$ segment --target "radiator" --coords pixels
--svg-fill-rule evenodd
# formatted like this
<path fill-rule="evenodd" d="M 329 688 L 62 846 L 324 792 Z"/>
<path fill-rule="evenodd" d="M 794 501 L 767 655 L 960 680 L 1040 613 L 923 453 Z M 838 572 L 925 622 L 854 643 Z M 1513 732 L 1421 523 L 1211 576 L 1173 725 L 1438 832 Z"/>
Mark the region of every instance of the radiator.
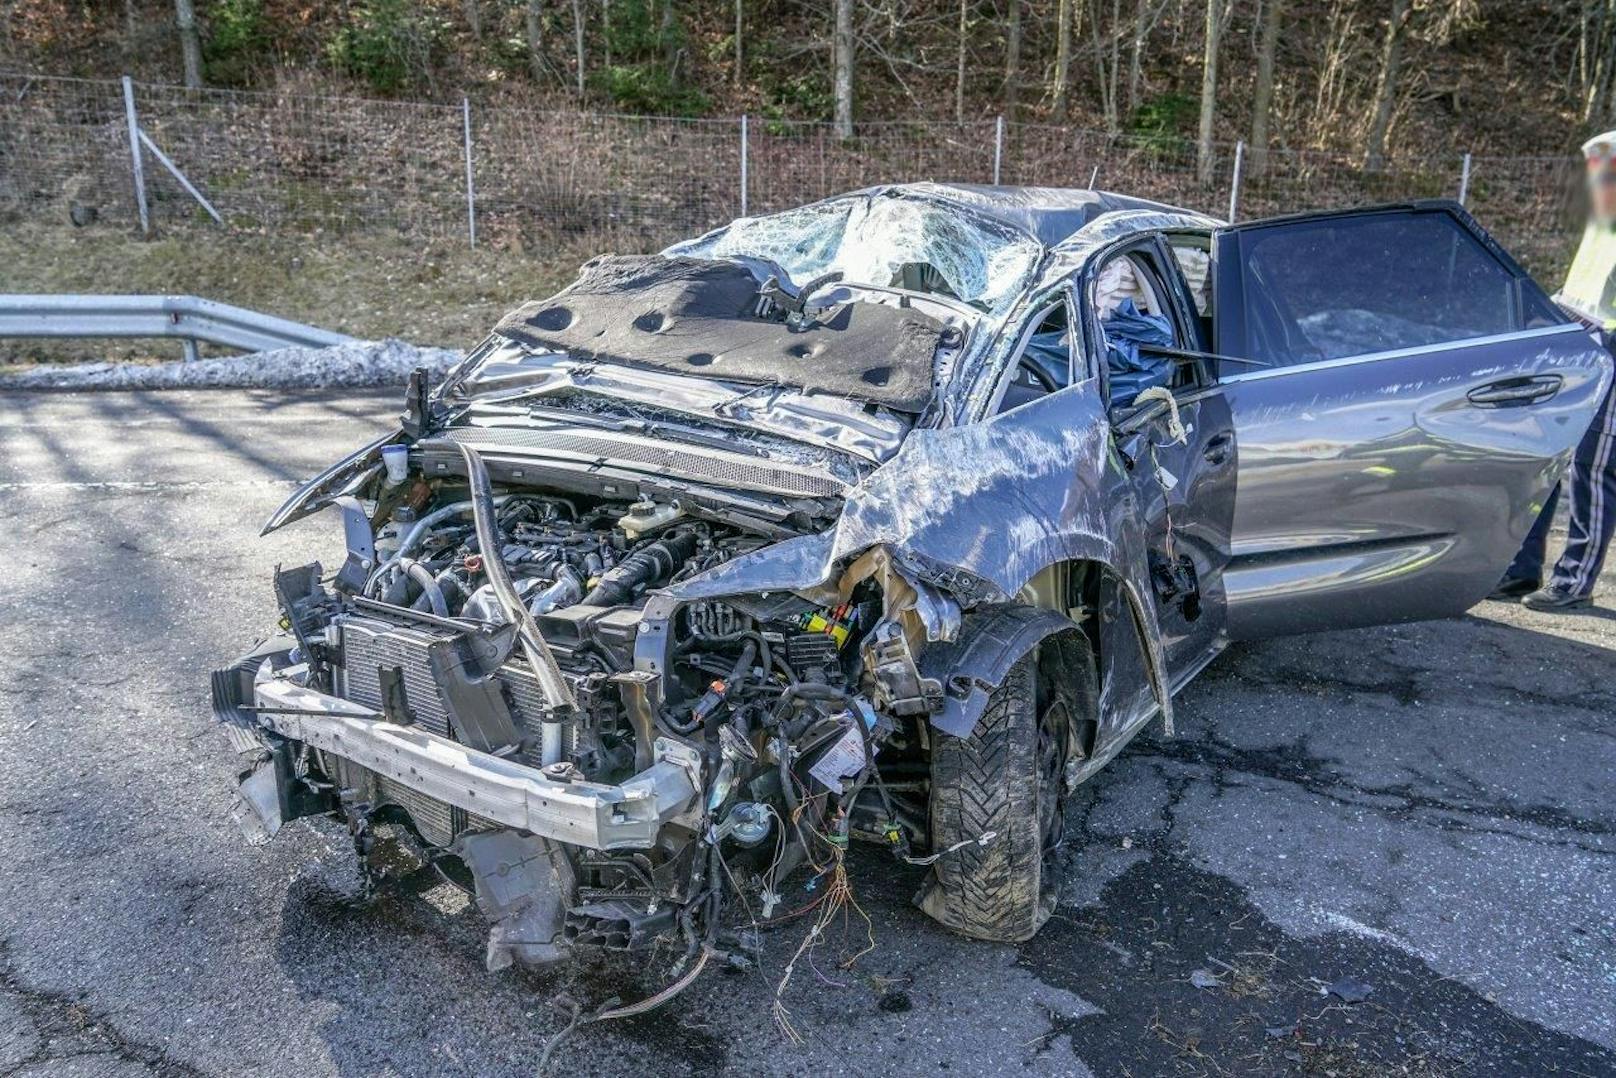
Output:
<path fill-rule="evenodd" d="M 351 614 L 341 622 L 341 665 L 338 669 L 335 688 L 337 695 L 380 711 L 383 707 L 380 670 L 396 668 L 401 671 L 406 700 L 418 726 L 432 733 L 453 739 L 446 709 L 430 671 L 426 647 L 450 632 L 427 624 L 413 624 Z M 486 826 L 485 822 L 457 807 L 419 793 L 398 782 L 370 773 L 376 781 L 378 801 L 404 809 L 423 838 L 435 846 L 449 846 L 461 832 Z M 531 671 L 519 662 L 508 662 L 497 675 L 518 728 L 537 737 L 545 700 Z M 537 760 L 519 759 L 537 766 Z"/>

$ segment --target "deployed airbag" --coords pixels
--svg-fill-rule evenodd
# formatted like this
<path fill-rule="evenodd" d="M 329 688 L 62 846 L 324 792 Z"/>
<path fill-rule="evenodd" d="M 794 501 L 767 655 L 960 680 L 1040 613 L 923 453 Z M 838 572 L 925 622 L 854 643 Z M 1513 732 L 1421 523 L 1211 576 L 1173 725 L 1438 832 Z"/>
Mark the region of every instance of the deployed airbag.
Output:
<path fill-rule="evenodd" d="M 1172 361 L 1162 356 L 1141 354 L 1140 345 L 1172 346 L 1174 342 L 1171 326 L 1165 318 L 1140 312 L 1132 298 L 1126 298 L 1102 323 L 1107 345 L 1110 380 L 1110 400 L 1112 407 L 1127 407 L 1145 388 L 1170 385 L 1173 372 Z"/>
<path fill-rule="evenodd" d="M 602 257 L 587 263 L 577 281 L 550 299 L 526 304 L 502 320 L 495 333 L 530 347 L 565 352 L 576 359 L 625 364 L 747 383 L 778 384 L 876 402 L 900 411 L 922 412 L 932 393 L 934 355 L 944 325 L 918 310 L 864 302 L 847 303 L 791 319 L 757 315 L 760 282 L 745 267 L 731 262 L 655 255 Z"/>

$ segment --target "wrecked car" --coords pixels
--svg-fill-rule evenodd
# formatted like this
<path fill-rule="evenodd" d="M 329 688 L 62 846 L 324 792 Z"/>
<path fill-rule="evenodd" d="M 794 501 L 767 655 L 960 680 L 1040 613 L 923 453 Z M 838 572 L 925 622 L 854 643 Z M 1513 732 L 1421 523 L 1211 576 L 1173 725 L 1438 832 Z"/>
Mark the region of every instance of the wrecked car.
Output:
<path fill-rule="evenodd" d="M 1063 799 L 1154 720 L 1171 733 L 1173 695 L 1233 640 L 1459 614 L 1489 593 L 1523 537 L 1611 377 L 1609 355 L 1453 202 L 1426 202 L 1225 225 L 1191 212 L 1095 191 L 924 185 L 884 186 L 729 225 L 651 256 L 597 257 L 559 294 L 512 311 L 439 385 L 412 379 L 398 429 L 314 478 L 271 517 L 266 532 L 328 507 L 343 521 L 344 560 L 278 570 L 279 631 L 213 678 L 214 708 L 240 755 L 243 818 L 264 835 L 306 815 L 345 821 L 367 874 L 381 875 L 385 848 L 464 886 L 491 923 L 489 966 L 551 962 L 581 947 L 632 952 L 672 945 L 684 984 L 709 959 L 746 950 L 725 914 L 777 920 L 812 902 L 793 876 L 835 884 L 849 840 L 868 840 L 925 869 L 918 906 L 957 933 L 999 942 L 1030 939 L 1055 907 Z"/>

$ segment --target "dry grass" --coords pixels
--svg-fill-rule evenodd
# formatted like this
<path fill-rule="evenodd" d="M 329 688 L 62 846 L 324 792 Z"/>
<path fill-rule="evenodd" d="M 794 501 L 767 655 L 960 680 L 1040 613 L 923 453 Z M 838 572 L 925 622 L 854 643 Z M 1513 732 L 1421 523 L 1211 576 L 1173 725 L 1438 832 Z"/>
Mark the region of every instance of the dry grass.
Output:
<path fill-rule="evenodd" d="M 529 299 L 549 295 L 572 279 L 579 263 L 604 248 L 605 242 L 570 241 L 564 249 L 539 252 L 467 248 L 464 242 L 422 241 L 381 235 L 272 237 L 187 228 L 147 241 L 109 225 L 83 229 L 41 224 L 12 224 L 0 229 L 0 292 L 185 293 L 235 304 L 363 338 L 398 337 L 420 344 L 466 347 L 480 339 L 503 313 Z M 0 340 L 0 363 L 12 364 L 107 358 L 175 358 L 178 343 L 74 340 Z"/>

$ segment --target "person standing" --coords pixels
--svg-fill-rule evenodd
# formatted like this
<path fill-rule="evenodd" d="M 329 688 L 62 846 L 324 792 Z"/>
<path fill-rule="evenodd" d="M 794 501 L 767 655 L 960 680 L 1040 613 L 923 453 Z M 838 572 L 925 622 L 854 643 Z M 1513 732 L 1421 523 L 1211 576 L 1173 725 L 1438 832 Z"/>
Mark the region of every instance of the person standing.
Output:
<path fill-rule="evenodd" d="M 1567 479 L 1556 485 L 1493 597 L 1502 598 L 1520 597 L 1523 605 L 1540 611 L 1564 611 L 1589 605 L 1616 523 L 1616 388 L 1615 384 L 1600 403 L 1590 426 L 1575 451 Z M 1616 341 L 1616 130 L 1590 139 L 1582 148 L 1586 160 L 1590 214 L 1580 246 L 1558 300 L 1562 306 L 1600 327 L 1602 339 L 1608 350 Z M 1549 531 L 1563 488 L 1570 492 L 1568 541 L 1545 584 L 1543 574 Z"/>

